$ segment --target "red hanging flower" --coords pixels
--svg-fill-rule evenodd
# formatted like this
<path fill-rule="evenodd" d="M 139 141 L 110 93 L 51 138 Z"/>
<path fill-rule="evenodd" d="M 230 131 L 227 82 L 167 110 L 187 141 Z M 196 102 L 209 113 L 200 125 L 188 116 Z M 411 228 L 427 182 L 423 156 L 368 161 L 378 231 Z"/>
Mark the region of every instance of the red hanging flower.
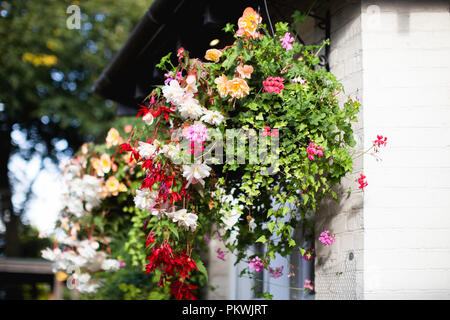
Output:
<path fill-rule="evenodd" d="M 359 189 L 364 190 L 364 188 L 369 184 L 363 179 L 366 179 L 366 176 L 362 174 L 360 174 L 360 178 L 358 180 L 359 185 L 360 183 Z"/>
<path fill-rule="evenodd" d="M 382 135 L 377 135 L 377 139 L 376 140 L 375 139 L 373 143 L 379 147 L 384 146 L 386 146 L 387 142 L 385 141 L 387 141 L 387 137 L 383 137 Z"/>
<path fill-rule="evenodd" d="M 192 292 L 193 290 L 197 289 L 197 287 L 193 285 L 191 285 L 181 280 L 176 280 L 172 282 L 171 283 L 170 288 L 170 292 L 174 295 L 177 300 L 197 300 L 195 296 Z"/>

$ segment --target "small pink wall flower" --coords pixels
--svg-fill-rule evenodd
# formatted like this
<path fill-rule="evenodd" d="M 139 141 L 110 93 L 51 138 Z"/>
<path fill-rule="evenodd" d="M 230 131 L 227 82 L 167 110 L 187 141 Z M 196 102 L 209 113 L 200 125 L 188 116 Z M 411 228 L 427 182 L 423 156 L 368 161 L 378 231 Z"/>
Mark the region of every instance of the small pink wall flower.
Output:
<path fill-rule="evenodd" d="M 271 277 L 275 279 L 281 277 L 283 274 L 283 270 L 284 266 L 279 266 L 281 267 L 277 267 L 274 269 L 270 267 L 269 268 L 268 270 L 271 275 Z"/>
<path fill-rule="evenodd" d="M 217 258 L 218 258 L 224 261 L 225 261 L 225 256 L 223 251 L 219 248 L 217 250 L 217 255 L 218 253 Z"/>
<path fill-rule="evenodd" d="M 260 272 L 264 270 L 264 264 L 262 260 L 257 256 L 255 258 L 251 259 L 250 260 L 249 264 L 248 264 L 250 268 L 257 272 Z"/>
<path fill-rule="evenodd" d="M 377 135 L 377 139 L 376 140 L 375 139 L 373 143 L 379 147 L 384 146 L 386 146 L 387 142 L 385 141 L 387 141 L 387 137 L 383 137 L 383 135 Z"/>
<path fill-rule="evenodd" d="M 314 289 L 313 284 L 314 284 L 311 280 L 305 279 L 304 289 L 311 291 L 315 290 Z"/>
<path fill-rule="evenodd" d="M 284 48 L 288 51 L 293 49 L 292 43 L 294 40 L 293 36 L 292 38 L 290 34 L 291 33 L 285 33 L 284 37 L 281 39 L 280 40 L 282 43 L 283 48 Z"/>
<path fill-rule="evenodd" d="M 366 176 L 362 174 L 361 173 L 359 179 L 358 177 L 359 188 L 360 189 L 364 191 L 364 188 L 368 185 L 367 181 L 364 181 L 365 178 L 366 180 Z"/>
<path fill-rule="evenodd" d="M 284 89 L 284 85 L 283 83 L 285 79 L 280 77 L 268 77 L 267 79 L 263 81 L 263 85 L 264 87 L 263 91 L 265 92 L 272 93 L 281 93 L 281 90 Z"/>
<path fill-rule="evenodd" d="M 265 130 L 260 134 L 263 136 L 271 136 L 278 137 L 279 133 L 277 129 L 273 129 L 272 134 L 271 131 L 270 133 L 271 129 L 269 126 L 265 126 L 263 129 Z"/>
<path fill-rule="evenodd" d="M 322 157 L 323 155 L 323 147 L 317 145 L 313 142 L 311 141 L 306 150 L 308 154 L 308 159 L 310 160 L 314 160 L 316 154 L 318 157 Z"/>
<path fill-rule="evenodd" d="M 317 239 L 325 246 L 332 245 L 335 241 L 334 235 L 329 235 L 330 230 L 325 230 L 319 235 L 321 236 Z"/>

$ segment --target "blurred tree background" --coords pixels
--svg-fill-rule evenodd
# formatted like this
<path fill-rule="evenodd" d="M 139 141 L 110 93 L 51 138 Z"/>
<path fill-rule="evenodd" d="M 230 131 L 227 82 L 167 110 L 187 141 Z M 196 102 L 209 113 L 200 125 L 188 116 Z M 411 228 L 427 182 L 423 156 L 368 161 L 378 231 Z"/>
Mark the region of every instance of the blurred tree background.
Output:
<path fill-rule="evenodd" d="M 124 119 L 115 120 L 115 104 L 95 95 L 92 91 L 93 83 L 124 43 L 134 27 L 150 5 L 152 0 L 124 0 L 120 1 L 100 0 L 79 1 L 33 0 L 0 1 L 0 199 L 0 216 L 2 225 L 4 256 L 33 256 L 28 245 L 24 245 L 24 239 L 29 237 L 28 229 L 23 223 L 23 217 L 33 193 L 32 188 L 36 177 L 30 177 L 26 174 L 11 170 L 13 159 L 22 159 L 26 162 L 36 158 L 40 164 L 39 170 L 43 170 L 48 163 L 56 163 L 64 157 L 70 156 L 83 142 L 104 139 L 107 130 L 118 122 L 123 123 Z M 69 5 L 78 5 L 81 13 L 80 29 L 68 29 L 66 22 L 72 14 L 66 12 Z M 13 201 L 13 196 L 19 186 L 23 195 L 19 201 Z M 36 251 L 40 245 L 35 242 Z M 23 138 L 14 139 L 15 135 Z"/>

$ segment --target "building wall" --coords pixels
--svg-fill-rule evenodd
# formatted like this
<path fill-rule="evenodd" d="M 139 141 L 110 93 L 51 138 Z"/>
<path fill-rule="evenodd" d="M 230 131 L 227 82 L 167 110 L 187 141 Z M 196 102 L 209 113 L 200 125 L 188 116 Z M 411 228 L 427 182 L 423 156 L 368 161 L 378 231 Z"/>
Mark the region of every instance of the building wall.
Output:
<path fill-rule="evenodd" d="M 315 282 L 317 299 L 450 299 L 450 293 L 450 150 L 450 14 L 449 1 L 421 0 L 413 1 L 341 0 L 314 13 L 321 15 L 329 8 L 331 15 L 331 29 L 330 68 L 346 89 L 346 93 L 361 100 L 362 108 L 358 123 L 354 126 L 358 143 L 356 149 L 365 150 L 370 147 L 378 133 L 388 137 L 388 146 L 382 150 L 380 162 L 368 154 L 355 161 L 353 173 L 346 178 L 338 189 L 342 194 L 340 204 L 325 199 L 316 215 L 316 239 L 325 228 L 336 234 L 336 243 L 327 249 L 316 240 Z M 323 33 L 312 20 L 306 20 L 299 32 L 307 43 L 317 42 Z M 222 270 L 233 270 L 229 297 L 240 298 L 236 293 L 243 282 L 234 278 L 235 271 L 230 258 L 227 264 L 221 264 Z M 359 185 L 354 181 L 362 171 L 367 176 L 368 186 L 363 193 L 354 191 L 349 198 L 343 194 L 349 187 L 356 191 Z"/>
<path fill-rule="evenodd" d="M 361 299 L 363 295 L 364 224 L 363 213 L 363 196 L 362 192 L 354 191 L 349 198 L 346 192 L 348 188 L 357 189 L 357 184 L 355 180 L 362 170 L 362 157 L 355 160 L 353 173 L 348 175 L 342 180 L 342 184 L 336 189 L 340 195 L 340 204 L 333 200 L 327 199 L 322 202 L 319 210 L 316 214 L 316 242 L 315 279 L 316 299 Z M 341 96 L 344 100 L 346 96 L 357 97 L 364 105 L 363 96 L 363 79 L 361 25 L 361 1 L 347 1 L 336 2 L 329 8 L 331 17 L 331 40 L 329 60 L 330 70 L 344 86 L 346 92 Z M 335 235 L 336 241 L 331 247 L 324 247 L 317 239 L 323 230 L 329 230 Z M 357 139 L 356 149 L 362 149 L 363 126 L 362 117 L 365 109 L 361 109 L 358 123 L 354 124 L 354 129 Z"/>
<path fill-rule="evenodd" d="M 364 299 L 450 299 L 450 203 L 450 24 L 449 1 L 377 1 L 363 0 L 361 14 L 363 63 L 364 147 L 369 148 L 378 133 L 388 137 L 388 147 L 382 152 L 383 161 L 378 162 L 371 156 L 364 157 L 364 171 L 368 178 L 368 187 L 364 194 Z"/>

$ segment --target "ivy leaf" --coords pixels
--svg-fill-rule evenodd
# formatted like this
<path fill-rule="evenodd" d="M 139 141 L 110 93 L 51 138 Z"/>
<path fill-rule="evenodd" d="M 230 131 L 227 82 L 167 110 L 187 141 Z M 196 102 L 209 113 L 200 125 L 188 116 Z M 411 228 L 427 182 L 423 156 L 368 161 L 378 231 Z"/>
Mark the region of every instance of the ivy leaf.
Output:
<path fill-rule="evenodd" d="M 302 248 L 299 248 L 299 250 L 302 256 L 304 256 L 306 252 L 306 250 Z"/>
<path fill-rule="evenodd" d="M 264 236 L 266 235 L 263 235 L 259 237 L 256 241 L 256 243 L 260 242 L 262 243 L 266 243 L 267 241 L 266 237 Z"/>

